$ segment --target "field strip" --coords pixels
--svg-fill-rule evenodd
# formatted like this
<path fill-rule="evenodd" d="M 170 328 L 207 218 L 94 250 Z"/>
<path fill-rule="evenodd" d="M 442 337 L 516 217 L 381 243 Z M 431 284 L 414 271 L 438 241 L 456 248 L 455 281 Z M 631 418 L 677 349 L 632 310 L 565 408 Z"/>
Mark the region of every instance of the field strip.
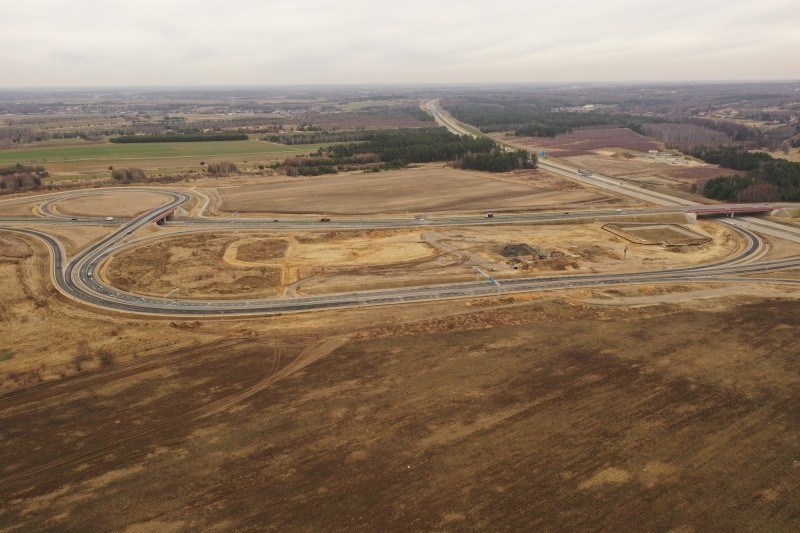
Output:
<path fill-rule="evenodd" d="M 112 158 L 116 161 L 137 161 L 181 159 L 194 159 L 203 157 L 212 158 L 240 156 L 267 155 L 287 153 L 307 153 L 307 150 L 291 149 L 267 152 L 237 152 L 213 154 L 206 154 L 200 153 L 193 155 L 148 156 L 144 157 L 116 157 L 110 155 L 106 157 L 80 158 L 50 159 L 51 160 L 44 160 L 48 163 L 85 162 L 102 162 L 107 161 Z"/>

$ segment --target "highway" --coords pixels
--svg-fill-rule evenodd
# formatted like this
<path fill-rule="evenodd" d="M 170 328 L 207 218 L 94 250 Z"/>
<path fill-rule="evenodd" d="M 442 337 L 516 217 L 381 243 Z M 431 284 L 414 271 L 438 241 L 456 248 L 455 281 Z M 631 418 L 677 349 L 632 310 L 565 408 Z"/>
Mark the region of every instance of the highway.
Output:
<path fill-rule="evenodd" d="M 657 271 L 604 274 L 565 275 L 504 279 L 498 284 L 475 282 L 455 283 L 288 298 L 209 300 L 195 300 L 150 297 L 126 292 L 104 283 L 96 273 L 106 259 L 123 248 L 137 245 L 128 238 L 147 224 L 152 224 L 196 196 L 207 206 L 210 198 L 194 192 L 156 188 L 133 187 L 120 190 L 160 193 L 167 199 L 165 203 L 130 220 L 109 221 L 99 217 L 65 217 L 53 209 L 54 203 L 64 199 L 109 192 L 101 189 L 42 195 L 36 216 L 0 216 L 0 230 L 25 234 L 41 240 L 47 245 L 52 256 L 52 279 L 60 292 L 74 301 L 114 311 L 151 315 L 204 316 L 258 315 L 360 306 L 381 305 L 526 292 L 645 283 L 728 281 L 738 276 L 800 268 L 800 256 L 768 261 L 759 260 L 765 249 L 760 233 L 800 242 L 800 229 L 752 217 L 725 218 L 720 220 L 744 239 L 746 246 L 738 253 L 716 263 Z M 599 174 L 581 175 L 574 168 L 552 161 L 541 161 L 542 168 L 563 176 L 652 203 L 657 207 L 546 212 L 496 213 L 489 219 L 485 215 L 439 216 L 422 219 L 341 217 L 330 222 L 298 218 L 281 221 L 263 218 L 244 218 L 230 219 L 203 217 L 180 219 L 165 223 L 192 232 L 243 230 L 287 231 L 292 230 L 350 230 L 439 226 L 515 224 L 614 219 L 628 220 L 633 216 L 691 213 L 703 204 L 644 189 Z M 61 241 L 40 229 L 30 229 L 30 224 L 110 225 L 116 230 L 68 259 Z M 460 134 L 476 135 L 440 109 L 436 100 L 426 105 L 439 123 Z M 764 204 L 713 205 L 717 209 L 749 207 L 764 208 Z M 793 204 L 769 204 L 771 208 L 798 207 Z M 762 283 L 766 280 L 735 278 L 739 281 Z M 17 199 L 8 203 L 23 203 Z"/>
<path fill-rule="evenodd" d="M 378 305 L 584 287 L 595 287 L 637 283 L 657 283 L 675 281 L 711 281 L 738 275 L 763 273 L 800 267 L 800 257 L 772 261 L 752 262 L 763 248 L 763 242 L 756 233 L 733 224 L 727 219 L 723 221 L 744 238 L 747 244 L 741 252 L 718 263 L 659 271 L 595 275 L 547 276 L 502 280 L 499 286 L 483 282 L 457 283 L 279 299 L 207 300 L 184 300 L 149 297 L 121 291 L 102 282 L 96 274 L 98 267 L 111 255 L 120 249 L 125 238 L 190 199 L 188 192 L 157 190 L 171 199 L 167 203 L 122 224 L 109 235 L 67 260 L 63 246 L 57 239 L 42 231 L 8 225 L 3 230 L 31 235 L 45 242 L 52 253 L 52 277 L 58 289 L 69 298 L 90 305 L 123 312 L 161 315 L 202 316 L 268 314 L 371 305 Z M 232 225 L 255 229 L 285 229 L 332 228 L 330 223 L 303 221 L 278 224 L 266 219 L 239 220 L 234 224 L 225 219 L 189 220 L 179 223 L 200 231 L 230 229 Z M 504 219 L 487 219 L 479 217 L 445 217 L 440 220 L 423 222 L 445 225 L 487 223 L 509 224 L 536 221 L 558 220 L 569 215 L 540 213 L 533 215 L 509 215 Z M 420 223 L 413 220 L 344 221 L 339 227 L 353 229 L 368 227 L 417 227 Z M 597 210 L 585 215 L 592 217 L 621 215 L 615 210 Z M 32 217 L 19 217 L 30 224 Z"/>
<path fill-rule="evenodd" d="M 539 168 L 560 176 L 564 177 L 595 187 L 668 208 L 682 208 L 686 212 L 702 207 L 723 207 L 719 205 L 709 205 L 647 189 L 607 176 L 594 172 L 584 175 L 579 172 L 577 168 L 558 160 L 540 158 L 538 162 Z M 800 234 L 785 226 L 753 217 L 739 217 L 738 227 L 746 227 L 764 234 L 800 243 Z M 426 110 L 435 117 L 436 122 L 455 134 L 475 137 L 481 135 L 492 138 L 481 133 L 476 129 L 463 124 L 442 109 L 438 100 L 433 100 L 426 103 Z M 491 139 L 509 150 L 527 149 L 509 142 Z M 797 208 L 792 204 L 774 204 L 776 208 L 785 207 Z M 740 206 L 757 206 L 762 204 L 734 204 Z"/>

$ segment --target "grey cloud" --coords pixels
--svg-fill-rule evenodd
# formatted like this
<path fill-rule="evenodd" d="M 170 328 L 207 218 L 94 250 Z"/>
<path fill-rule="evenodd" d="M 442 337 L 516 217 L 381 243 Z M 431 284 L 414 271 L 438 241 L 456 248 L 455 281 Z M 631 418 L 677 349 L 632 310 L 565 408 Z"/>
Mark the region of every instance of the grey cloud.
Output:
<path fill-rule="evenodd" d="M 674 0 L 668 3 L 625 0 L 499 1 L 454 0 L 389 2 L 354 0 L 270 0 L 266 1 L 152 0 L 101 2 L 90 0 L 32 0 L 6 3 L 0 10 L 6 23 L 0 37 L 0 86 L 143 85 L 406 82 L 495 82 L 515 81 L 717 79 L 800 78 L 800 63 L 793 59 L 794 50 L 800 49 L 800 13 L 794 0 Z"/>

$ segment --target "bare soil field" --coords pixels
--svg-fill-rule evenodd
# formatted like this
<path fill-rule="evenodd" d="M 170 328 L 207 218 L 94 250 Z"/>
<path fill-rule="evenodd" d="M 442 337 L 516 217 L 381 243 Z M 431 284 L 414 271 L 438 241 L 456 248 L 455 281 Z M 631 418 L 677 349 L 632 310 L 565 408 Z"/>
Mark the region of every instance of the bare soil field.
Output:
<path fill-rule="evenodd" d="M 690 185 L 708 180 L 714 177 L 745 173 L 722 168 L 693 160 L 681 159 L 680 165 L 648 160 L 640 153 L 601 150 L 593 153 L 567 157 L 565 159 L 581 167 L 589 168 L 597 172 L 605 175 L 627 179 L 640 185 L 649 186 L 687 189 Z"/>
<path fill-rule="evenodd" d="M 710 166 L 678 167 L 673 167 L 669 169 L 665 169 L 669 176 L 675 179 L 682 180 L 691 183 L 703 182 L 716 177 L 734 175 L 745 175 L 747 172 L 728 169 L 724 169 L 720 167 L 708 165 Z"/>
<path fill-rule="evenodd" d="M 607 224 L 602 227 L 613 233 L 637 244 L 675 246 L 682 246 L 699 245 L 709 241 L 710 237 L 694 232 L 687 227 L 673 224 L 649 224 L 645 223 L 635 224 L 626 224 Z"/>
<path fill-rule="evenodd" d="M 426 165 L 418 168 L 380 173 L 353 173 L 325 177 L 303 178 L 268 178 L 261 185 L 219 188 L 222 200 L 219 210 L 224 213 L 306 213 L 367 215 L 381 213 L 419 213 L 450 212 L 463 210 L 478 211 L 542 208 L 558 205 L 616 205 L 618 200 L 606 193 L 586 188 L 575 182 L 537 171 L 516 172 L 498 176 L 487 173 L 457 170 L 439 165 Z"/>
<path fill-rule="evenodd" d="M 559 135 L 554 138 L 540 137 L 506 137 L 501 133 L 492 135 L 499 140 L 510 142 L 538 152 L 544 150 L 554 157 L 567 157 L 591 154 L 594 150 L 611 147 L 619 147 L 644 152 L 663 149 L 663 144 L 650 138 L 638 134 L 627 128 L 602 128 L 593 128 L 579 129 L 567 134 Z"/>
<path fill-rule="evenodd" d="M 686 308 L 704 308 L 709 305 L 707 300 L 712 299 L 751 298 L 800 298 L 800 285 L 793 288 L 785 285 L 767 285 L 755 283 L 741 282 L 743 283 L 713 284 L 699 284 L 695 283 L 686 285 L 656 284 L 631 286 L 593 291 L 591 295 L 581 301 L 590 305 L 619 306 L 625 307 L 634 306 L 638 307 L 671 304 L 679 304 Z"/>
<path fill-rule="evenodd" d="M 130 217 L 168 202 L 169 198 L 164 195 L 155 193 L 132 191 L 121 189 L 117 191 L 111 191 L 106 194 L 93 194 L 82 197 L 64 199 L 54 204 L 55 210 L 66 215 Z"/>
<path fill-rule="evenodd" d="M 598 128 L 581 130 L 554 138 L 506 137 L 501 133 L 491 135 L 497 139 L 536 151 L 546 150 L 549 156 L 561 158 L 580 167 L 588 168 L 605 175 L 628 179 L 639 185 L 671 189 L 688 190 L 690 186 L 718 176 L 744 173 L 707 164 L 696 159 L 679 156 L 672 158 L 650 157 L 649 150 L 664 150 L 664 144 L 631 131 L 626 128 Z"/>
<path fill-rule="evenodd" d="M 800 435 L 797 358 L 800 310 L 787 300 L 712 301 L 703 310 L 671 305 L 640 309 L 596 307 L 553 301 L 516 302 L 508 298 L 435 318 L 358 329 L 347 313 L 340 317 L 337 337 L 253 337 L 243 342 L 165 356 L 163 366 L 120 367 L 0 400 L 2 470 L 0 528 L 119 530 L 332 530 L 571 529 L 699 531 L 713 529 L 792 531 L 800 527 L 800 495 L 797 484 Z M 280 317 L 247 323 L 283 321 Z"/>
<path fill-rule="evenodd" d="M 639 245 L 602 229 L 603 223 L 548 226 L 544 225 L 441 228 L 418 230 L 384 230 L 293 233 L 279 236 L 267 233 L 178 235 L 124 250 L 111 259 L 101 273 L 111 284 L 131 292 L 161 296 L 177 288 L 182 298 L 220 298 L 246 295 L 253 297 L 299 294 L 311 294 L 476 280 L 476 266 L 501 279 L 548 273 L 587 273 L 641 271 L 689 265 L 718 260 L 735 253 L 741 244 L 737 236 L 722 226 L 708 221 L 691 226 L 692 238 L 707 237 L 709 242 L 681 249 Z M 509 253 L 506 248 L 524 244 L 524 251 Z"/>
<path fill-rule="evenodd" d="M 109 282 L 122 289 L 153 295 L 162 296 L 172 291 L 181 298 L 203 297 L 217 295 L 258 297 L 275 296 L 281 284 L 281 273 L 279 269 L 265 265 L 239 265 L 235 268 L 218 268 L 212 276 L 204 266 L 211 264 L 222 266 L 225 250 L 232 244 L 239 241 L 240 237 L 234 234 L 223 235 L 194 234 L 187 236 L 162 240 L 123 252 L 111 260 L 103 270 L 102 274 Z"/>

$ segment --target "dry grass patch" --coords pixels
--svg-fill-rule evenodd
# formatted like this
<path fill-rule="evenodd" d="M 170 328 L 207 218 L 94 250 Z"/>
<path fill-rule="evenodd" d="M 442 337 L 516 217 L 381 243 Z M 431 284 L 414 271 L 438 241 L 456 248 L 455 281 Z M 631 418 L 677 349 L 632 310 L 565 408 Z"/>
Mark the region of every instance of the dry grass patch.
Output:
<path fill-rule="evenodd" d="M 61 200 L 54 204 L 56 210 L 66 215 L 91 216 L 103 217 L 107 216 L 122 217 L 131 217 L 137 214 L 164 204 L 169 200 L 167 196 L 155 193 L 134 191 L 127 191 L 122 189 L 99 194 L 90 194 L 86 196 Z"/>
<path fill-rule="evenodd" d="M 499 176 L 486 173 L 457 170 L 439 165 L 426 165 L 418 168 L 380 173 L 354 173 L 323 177 L 305 178 L 275 178 L 264 184 L 220 189 L 222 197 L 221 211 L 229 213 L 318 213 L 356 215 L 368 215 L 382 213 L 427 213 L 466 210 L 472 211 L 539 208 L 565 204 L 613 204 L 613 197 L 603 192 L 585 188 L 572 181 L 536 171 L 511 173 Z"/>
<path fill-rule="evenodd" d="M 188 298 L 227 296 L 265 297 L 277 295 L 281 282 L 281 270 L 267 265 L 238 265 L 234 268 L 222 268 L 225 250 L 241 238 L 236 235 L 208 235 L 202 234 L 168 238 L 126 250 L 112 258 L 103 270 L 103 275 L 114 285 L 128 291 L 157 296 L 161 296 L 174 291 L 175 297 Z"/>

